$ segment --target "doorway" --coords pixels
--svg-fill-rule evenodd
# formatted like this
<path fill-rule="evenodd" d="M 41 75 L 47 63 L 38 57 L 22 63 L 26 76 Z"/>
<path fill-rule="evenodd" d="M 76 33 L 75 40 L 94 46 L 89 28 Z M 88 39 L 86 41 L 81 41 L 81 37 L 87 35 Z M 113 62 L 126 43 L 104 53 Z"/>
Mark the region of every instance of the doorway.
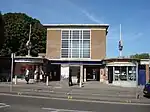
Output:
<path fill-rule="evenodd" d="M 50 72 L 51 76 L 49 78 L 50 81 L 60 81 L 60 73 L 61 69 L 60 71 L 61 65 L 59 64 L 52 64 L 50 67 Z"/>
<path fill-rule="evenodd" d="M 72 80 L 73 84 L 77 84 L 77 76 L 79 75 L 80 77 L 80 66 L 78 65 L 70 65 L 69 70 L 69 75 L 73 76 L 72 77 Z"/>
<path fill-rule="evenodd" d="M 86 80 L 89 81 L 100 81 L 100 66 L 94 65 L 87 65 L 83 67 L 86 68 Z"/>

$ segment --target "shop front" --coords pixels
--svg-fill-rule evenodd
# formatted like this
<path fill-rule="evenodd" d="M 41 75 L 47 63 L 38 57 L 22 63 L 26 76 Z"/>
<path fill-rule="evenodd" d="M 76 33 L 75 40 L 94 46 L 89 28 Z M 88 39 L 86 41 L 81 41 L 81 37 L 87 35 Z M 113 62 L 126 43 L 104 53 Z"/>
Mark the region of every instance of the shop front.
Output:
<path fill-rule="evenodd" d="M 50 60 L 50 62 L 51 66 L 58 65 L 60 65 L 59 69 L 61 70 L 59 70 L 60 76 L 60 80 L 63 79 L 69 78 L 70 75 L 72 78 L 73 85 L 74 84 L 80 83 L 79 82 L 78 78 L 81 78 L 82 80 L 82 82 L 91 81 L 100 81 L 101 74 L 104 75 L 101 72 L 103 68 L 104 70 L 104 63 L 101 61 L 79 61 L 75 60 L 77 61 L 60 60 Z M 58 70 L 55 69 L 56 73 Z"/>
<path fill-rule="evenodd" d="M 115 60 L 110 60 L 112 61 L 107 63 L 108 73 L 108 82 L 113 85 L 127 87 L 136 87 L 138 84 L 138 62 L 137 60 L 127 59 L 119 59 Z"/>
<path fill-rule="evenodd" d="M 25 79 L 26 70 L 28 69 L 30 74 L 29 73 L 29 77 L 31 80 L 30 79 L 31 83 L 34 78 L 34 75 L 35 71 L 40 69 L 43 70 L 43 58 L 39 57 L 24 57 L 16 56 L 14 60 L 15 64 L 14 62 L 14 71 L 13 80 L 16 80 L 14 79 L 16 75 L 17 77 L 17 82 L 26 82 Z M 40 78 L 39 74 L 38 76 L 37 74 L 37 80 Z"/>

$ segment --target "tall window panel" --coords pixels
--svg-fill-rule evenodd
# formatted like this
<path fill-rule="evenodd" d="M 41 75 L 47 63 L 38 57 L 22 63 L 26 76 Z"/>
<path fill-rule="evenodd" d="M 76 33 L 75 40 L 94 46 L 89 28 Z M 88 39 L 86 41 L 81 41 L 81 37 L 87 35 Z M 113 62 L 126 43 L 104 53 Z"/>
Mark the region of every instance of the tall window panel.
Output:
<path fill-rule="evenodd" d="M 62 30 L 62 41 L 61 56 L 63 58 L 90 58 L 90 49 L 91 51 L 90 46 L 90 30 L 75 30 L 71 29 L 73 30 Z"/>

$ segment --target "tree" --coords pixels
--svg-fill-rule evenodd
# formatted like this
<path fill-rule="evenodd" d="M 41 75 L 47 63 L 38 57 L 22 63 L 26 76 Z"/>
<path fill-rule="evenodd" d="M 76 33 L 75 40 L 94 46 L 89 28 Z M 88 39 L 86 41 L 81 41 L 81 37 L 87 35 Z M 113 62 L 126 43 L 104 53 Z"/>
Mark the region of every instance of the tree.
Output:
<path fill-rule="evenodd" d="M 143 59 L 149 59 L 150 57 L 149 53 L 140 53 L 142 54 L 137 54 L 129 56 L 132 58 Z"/>
<path fill-rule="evenodd" d="M 3 56 L 11 56 L 9 55 L 13 52 L 17 54 L 15 55 L 23 56 L 27 55 L 27 52 L 26 43 L 28 40 L 29 36 L 29 32 L 30 24 L 32 25 L 31 34 L 31 44 L 32 42 L 31 55 L 33 56 L 37 56 L 39 52 L 40 53 L 45 53 L 46 51 L 46 30 L 40 22 L 39 20 L 35 19 L 34 19 L 23 13 L 7 13 L 3 15 L 4 20 L 5 24 L 4 23 L 5 30 L 4 35 L 6 38 L 6 40 L 4 44 L 3 43 L 3 48 L 0 53 Z"/>
<path fill-rule="evenodd" d="M 3 44 L 5 40 L 4 33 L 4 24 L 3 17 L 0 11 L 0 49 L 2 49 Z"/>

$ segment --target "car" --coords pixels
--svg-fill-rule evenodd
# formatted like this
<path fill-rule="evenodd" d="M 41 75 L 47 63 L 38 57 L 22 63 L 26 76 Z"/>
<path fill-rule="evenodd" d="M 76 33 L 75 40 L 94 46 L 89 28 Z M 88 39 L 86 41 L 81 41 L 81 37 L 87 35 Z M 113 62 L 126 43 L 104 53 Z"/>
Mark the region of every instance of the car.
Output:
<path fill-rule="evenodd" d="M 143 90 L 144 96 L 146 96 L 150 97 L 150 82 L 146 84 Z"/>

